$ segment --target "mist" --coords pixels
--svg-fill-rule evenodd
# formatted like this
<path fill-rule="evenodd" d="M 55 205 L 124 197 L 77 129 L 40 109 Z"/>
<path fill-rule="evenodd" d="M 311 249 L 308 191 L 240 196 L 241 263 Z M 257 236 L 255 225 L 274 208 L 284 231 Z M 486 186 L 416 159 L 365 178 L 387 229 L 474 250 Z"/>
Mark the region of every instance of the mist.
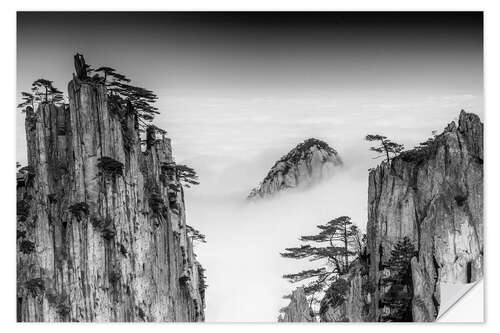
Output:
<path fill-rule="evenodd" d="M 364 229 L 366 221 L 366 179 L 354 177 L 356 169 L 346 167 L 337 172 L 332 178 L 310 189 L 289 191 L 270 199 L 251 201 L 245 201 L 249 188 L 234 189 L 231 182 L 219 181 L 207 186 L 214 190 L 200 189 L 187 190 L 187 217 L 189 222 L 202 230 L 207 236 L 208 243 L 196 246 L 199 259 L 207 270 L 207 294 L 206 321 L 276 321 L 279 309 L 288 302 L 281 298 L 295 287 L 280 277 L 284 274 L 295 272 L 307 268 L 317 267 L 318 263 L 281 258 L 279 254 L 287 247 L 297 246 L 299 236 L 316 233 L 315 226 L 326 222 L 335 217 L 343 215 L 351 216 L 355 223 Z"/>
<path fill-rule="evenodd" d="M 315 233 L 317 225 L 346 214 L 364 231 L 367 218 L 368 169 L 379 163 L 369 151 L 370 144 L 362 140 L 366 134 L 381 134 L 410 148 L 429 137 L 434 130 L 440 131 L 464 109 L 483 117 L 483 71 L 482 14 L 452 13 L 421 14 L 417 13 L 242 13 L 32 13 L 18 14 L 17 93 L 28 89 L 37 77 L 47 77 L 63 90 L 73 71 L 72 56 L 80 51 L 92 66 L 109 65 L 133 79 L 134 83 L 157 92 L 159 114 L 153 123 L 169 132 L 176 162 L 189 165 L 197 171 L 201 185 L 185 189 L 187 222 L 207 236 L 207 244 L 196 244 L 197 259 L 206 269 L 208 288 L 206 292 L 206 321 L 276 321 L 279 309 L 288 303 L 281 297 L 296 288 L 280 277 L 316 265 L 310 262 L 281 258 L 279 253 L 287 247 L 297 246 L 301 235 Z M 289 191 L 269 200 L 250 202 L 245 200 L 251 189 L 259 184 L 276 161 L 301 142 L 312 137 L 323 140 L 338 152 L 344 164 L 332 178 L 308 190 Z M 26 164 L 24 114 L 17 112 L 17 161 Z"/>

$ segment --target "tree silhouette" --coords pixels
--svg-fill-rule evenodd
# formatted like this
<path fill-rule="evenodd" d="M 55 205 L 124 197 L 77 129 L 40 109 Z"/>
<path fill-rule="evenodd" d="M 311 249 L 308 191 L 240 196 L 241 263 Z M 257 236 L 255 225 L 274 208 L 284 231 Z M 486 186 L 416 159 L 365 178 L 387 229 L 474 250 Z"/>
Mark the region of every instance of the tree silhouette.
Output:
<path fill-rule="evenodd" d="M 130 112 L 137 116 L 137 120 L 140 124 L 140 131 L 144 131 L 150 124 L 156 114 L 159 114 L 158 109 L 153 105 L 159 97 L 152 91 L 141 87 L 130 84 L 131 80 L 111 67 L 107 66 L 102 66 L 94 69 L 86 63 L 82 54 L 76 54 L 74 58 L 75 68 L 77 77 L 80 81 L 97 83 L 101 83 L 105 85 L 108 93 L 108 101 L 111 112 L 116 115 L 122 116 L 126 110 L 126 114 Z"/>
<path fill-rule="evenodd" d="M 33 101 L 46 102 L 55 102 L 53 103 L 59 102 L 63 100 L 63 96 L 61 91 L 60 91 L 53 85 L 53 81 L 41 78 L 43 79 L 38 79 L 32 83 L 32 89 L 34 97 L 33 96 Z"/>
<path fill-rule="evenodd" d="M 408 237 L 405 237 L 397 243 L 391 251 L 391 257 L 386 266 L 390 274 L 381 280 L 382 284 L 388 286 L 388 291 L 382 295 L 382 303 L 389 309 L 388 314 L 381 318 L 382 321 L 412 322 L 412 312 L 411 303 L 413 296 L 413 288 L 411 268 L 411 259 L 417 255 L 415 248 L 411 241 Z"/>
<path fill-rule="evenodd" d="M 300 241 L 306 243 L 298 247 L 288 248 L 280 255 L 286 258 L 299 259 L 309 259 L 310 261 L 325 260 L 327 265 L 319 268 L 306 270 L 297 273 L 287 274 L 282 277 L 288 280 L 292 283 L 308 280 L 310 282 L 305 285 L 305 293 L 309 297 L 311 302 L 318 301 L 315 297 L 316 293 L 324 290 L 328 282 L 335 281 L 338 277 L 347 273 L 352 263 L 361 252 L 363 245 L 363 237 L 357 226 L 353 225 L 350 217 L 346 216 L 341 216 L 330 221 L 323 225 L 316 226 L 321 231 L 317 234 L 300 237 Z"/>
<path fill-rule="evenodd" d="M 138 120 L 141 126 L 141 131 L 148 127 L 156 114 L 159 114 L 158 109 L 153 105 L 159 97 L 152 91 L 141 87 L 130 84 L 131 80 L 124 75 L 117 72 L 114 68 L 107 66 L 102 66 L 91 71 L 94 75 L 94 80 L 105 84 L 108 94 L 108 99 L 111 110 L 118 114 L 118 110 L 129 110 L 138 116 Z"/>
<path fill-rule="evenodd" d="M 204 243 L 206 243 L 206 236 L 196 229 L 189 225 L 186 225 L 187 231 L 187 235 L 194 241 L 198 241 Z"/>
<path fill-rule="evenodd" d="M 35 97 L 33 94 L 26 92 L 21 92 L 21 96 L 22 102 L 19 104 L 18 104 L 17 108 L 22 108 L 22 111 L 25 112 L 27 106 L 31 106 L 34 110 L 35 104 L 34 106 L 35 101 Z"/>
<path fill-rule="evenodd" d="M 404 149 L 404 145 L 393 142 L 386 137 L 381 135 L 375 134 L 368 134 L 365 138 L 366 141 L 375 142 L 379 141 L 380 145 L 375 147 L 370 147 L 370 150 L 379 153 L 383 154 L 374 158 L 379 158 L 385 155 L 388 162 L 390 159 L 390 154 L 393 154 L 395 156 L 402 152 Z"/>
<path fill-rule="evenodd" d="M 198 177 L 195 170 L 192 168 L 185 165 L 181 165 L 177 164 L 176 166 L 175 164 L 175 170 L 177 177 L 177 178 L 182 184 L 188 188 L 190 188 L 192 184 L 193 185 L 199 185 Z"/>

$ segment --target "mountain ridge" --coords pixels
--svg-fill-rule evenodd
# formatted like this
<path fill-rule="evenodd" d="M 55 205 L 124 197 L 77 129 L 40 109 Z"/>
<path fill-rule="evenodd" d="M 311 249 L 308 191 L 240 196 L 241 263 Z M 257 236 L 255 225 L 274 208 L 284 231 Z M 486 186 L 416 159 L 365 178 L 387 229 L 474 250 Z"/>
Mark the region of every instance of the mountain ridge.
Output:
<path fill-rule="evenodd" d="M 273 166 L 258 186 L 252 189 L 247 199 L 254 199 L 272 196 L 287 189 L 302 186 L 311 186 L 332 175 L 335 168 L 343 166 L 343 163 L 336 150 L 323 141 L 315 138 L 309 138 L 298 144 L 286 154 L 281 157 Z"/>

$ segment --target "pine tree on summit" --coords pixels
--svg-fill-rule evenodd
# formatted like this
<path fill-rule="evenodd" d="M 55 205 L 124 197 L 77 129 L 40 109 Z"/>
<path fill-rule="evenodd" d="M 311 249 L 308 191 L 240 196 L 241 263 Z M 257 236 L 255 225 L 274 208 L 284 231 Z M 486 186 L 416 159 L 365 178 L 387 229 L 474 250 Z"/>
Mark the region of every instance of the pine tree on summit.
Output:
<path fill-rule="evenodd" d="M 288 248 L 280 255 L 286 258 L 301 259 L 308 259 L 311 261 L 326 260 L 327 267 L 306 270 L 296 273 L 283 275 L 283 277 L 293 283 L 308 280 L 310 281 L 305 287 L 305 294 L 310 297 L 311 302 L 316 301 L 315 294 L 324 290 L 331 282 L 336 280 L 338 277 L 347 273 L 352 263 L 362 250 L 364 238 L 357 226 L 353 224 L 350 217 L 346 216 L 341 216 L 330 221 L 323 225 L 316 226 L 321 230 L 318 234 L 300 237 L 300 240 L 307 244 L 292 248 Z M 320 246 L 314 246 L 309 243 L 315 243 Z"/>
<path fill-rule="evenodd" d="M 381 145 L 374 147 L 370 147 L 370 150 L 382 154 L 374 158 L 379 158 L 385 156 L 387 161 L 391 160 L 390 159 L 390 154 L 393 154 L 395 156 L 402 152 L 404 149 L 404 145 L 393 142 L 386 137 L 381 135 L 375 134 L 368 134 L 365 138 L 366 141 L 373 142 L 379 141 Z"/>
<path fill-rule="evenodd" d="M 46 103 L 51 102 L 56 104 L 64 102 L 63 93 L 53 85 L 53 81 L 41 78 L 34 81 L 31 88 L 31 93 L 25 92 L 21 92 L 21 96 L 22 102 L 16 106 L 22 109 L 23 113 L 29 105 L 33 110 L 37 107 L 34 107 L 40 103 Z"/>
<path fill-rule="evenodd" d="M 158 108 L 153 105 L 159 97 L 153 91 L 137 86 L 130 84 L 131 80 L 124 75 L 117 72 L 114 68 L 107 66 L 102 66 L 94 69 L 86 63 L 82 54 L 75 54 L 75 68 L 78 79 L 86 82 L 103 83 L 106 87 L 108 94 L 108 101 L 111 112 L 118 115 L 124 110 L 129 110 L 136 115 L 142 131 L 150 125 L 156 114 L 159 114 Z"/>

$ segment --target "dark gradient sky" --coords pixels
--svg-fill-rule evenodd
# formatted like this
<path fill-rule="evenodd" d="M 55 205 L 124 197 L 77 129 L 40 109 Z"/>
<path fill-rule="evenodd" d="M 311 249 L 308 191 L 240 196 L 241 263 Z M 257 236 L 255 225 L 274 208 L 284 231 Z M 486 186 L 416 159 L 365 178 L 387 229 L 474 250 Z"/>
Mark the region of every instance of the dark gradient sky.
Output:
<path fill-rule="evenodd" d="M 403 82 L 411 81 L 415 87 L 426 86 L 431 80 L 434 85 L 444 84 L 451 89 L 463 84 L 455 81 L 465 80 L 470 87 L 480 88 L 482 80 L 482 13 L 308 13 L 123 13 L 18 13 L 18 68 L 20 89 L 27 85 L 35 74 L 40 73 L 65 85 L 70 76 L 72 55 L 75 51 L 83 51 L 91 64 L 109 64 L 123 71 L 153 89 L 204 89 L 222 86 L 235 88 L 266 89 L 275 85 L 296 89 L 318 86 L 339 89 L 355 89 L 370 88 L 376 83 L 380 88 L 397 87 Z M 365 75 L 370 73 L 370 79 L 359 81 Z M 332 81 L 332 75 L 340 79 Z"/>
<path fill-rule="evenodd" d="M 384 104 L 413 98 L 421 100 L 442 96 L 473 95 L 481 113 L 483 80 L 483 59 L 482 13 L 458 12 L 421 13 L 417 12 L 285 12 L 210 13 L 160 12 L 19 12 L 18 17 L 17 91 L 28 90 L 31 82 L 40 77 L 54 80 L 57 87 L 65 90 L 73 70 L 72 55 L 76 52 L 84 53 L 88 63 L 95 66 L 108 65 L 129 76 L 138 84 L 157 92 L 160 97 L 159 106 L 164 115 L 157 119 L 162 126 L 168 114 L 171 121 L 195 108 L 203 108 L 204 115 L 213 113 L 218 116 L 221 110 L 211 107 L 224 98 L 239 99 L 235 106 L 249 98 L 280 98 L 287 99 L 300 97 L 361 100 L 365 98 L 371 104 Z M 201 98 L 200 104 L 179 106 L 177 100 Z M 24 147 L 23 132 L 18 130 L 18 146 Z"/>
<path fill-rule="evenodd" d="M 18 13 L 17 91 L 28 90 L 32 81 L 40 77 L 54 80 L 57 87 L 64 91 L 73 71 L 73 54 L 80 51 L 92 66 L 110 66 L 132 78 L 136 84 L 158 92 L 160 114 L 154 122 L 169 132 L 177 161 L 193 166 L 200 176 L 201 185 L 185 191 L 189 223 L 206 233 L 208 240 L 197 252 L 208 273 L 207 321 L 274 321 L 279 308 L 287 302 L 279 297 L 291 290 L 281 275 L 297 269 L 297 265 L 280 258 L 278 253 L 285 247 L 296 246 L 298 235 L 315 231 L 313 227 L 334 216 L 347 215 L 363 228 L 366 221 L 367 169 L 377 163 L 363 139 L 367 133 L 379 132 L 409 147 L 425 140 L 434 129 L 440 131 L 464 109 L 483 116 L 483 13 L 449 13 L 381 13 L 313 13 L 67 13 Z M 287 198 L 265 207 L 239 207 L 240 201 L 264 176 L 277 159 L 306 137 L 318 137 L 338 150 L 346 169 L 329 185 L 307 194 Z M 23 115 L 17 112 L 17 161 L 26 162 Z"/>

